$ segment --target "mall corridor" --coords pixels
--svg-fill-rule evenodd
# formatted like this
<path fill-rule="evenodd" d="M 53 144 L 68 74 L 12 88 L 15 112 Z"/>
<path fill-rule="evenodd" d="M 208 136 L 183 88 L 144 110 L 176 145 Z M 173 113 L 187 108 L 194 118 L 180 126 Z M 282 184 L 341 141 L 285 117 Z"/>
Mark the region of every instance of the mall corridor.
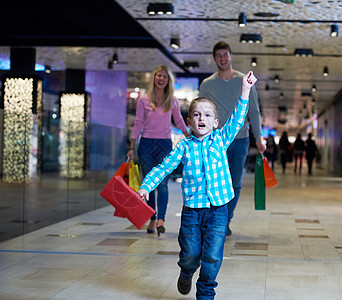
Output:
<path fill-rule="evenodd" d="M 180 184 L 170 180 L 170 199 L 166 223 L 166 233 L 158 238 L 156 234 L 147 234 L 145 226 L 140 232 L 126 219 L 113 217 L 113 207 L 109 206 L 75 217 L 22 236 L 0 243 L 0 299 L 122 299 L 195 299 L 195 290 L 196 273 L 193 279 L 193 286 L 189 296 L 183 296 L 177 292 L 177 281 L 179 270 L 177 264 L 179 247 L 177 239 L 182 201 Z M 253 202 L 254 182 L 254 173 L 245 173 L 241 198 L 231 226 L 233 233 L 226 241 L 223 265 L 219 274 L 216 300 L 235 299 L 273 299 L 342 299 L 342 178 L 329 175 L 315 168 L 313 176 L 307 176 L 305 168 L 302 175 L 294 174 L 293 169 L 289 167 L 284 175 L 279 169 L 274 170 L 280 185 L 274 189 L 267 190 L 267 207 L 265 211 L 255 211 Z"/>

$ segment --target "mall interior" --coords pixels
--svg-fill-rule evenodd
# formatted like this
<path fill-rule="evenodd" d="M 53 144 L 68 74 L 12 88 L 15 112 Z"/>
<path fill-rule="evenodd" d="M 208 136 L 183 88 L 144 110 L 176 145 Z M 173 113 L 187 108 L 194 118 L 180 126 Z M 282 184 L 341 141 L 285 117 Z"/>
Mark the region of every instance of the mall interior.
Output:
<path fill-rule="evenodd" d="M 91 1 L 61 1 L 23 3 L 17 0 L 3 5 L 8 14 L 0 21 L 5 31 L 0 37 L 0 299 L 9 299 L 190 299 L 196 299 L 196 272 L 189 296 L 180 295 L 177 290 L 179 245 L 178 236 L 182 206 L 181 169 L 173 171 L 169 180 L 169 199 L 165 224 L 166 232 L 160 235 L 147 233 L 148 221 L 140 230 L 127 219 L 114 216 L 115 208 L 99 194 L 125 160 L 134 123 L 137 101 L 146 92 L 153 68 L 161 64 L 168 66 L 175 75 L 175 95 L 179 101 L 182 117 L 186 120 L 189 104 L 198 95 L 201 82 L 217 70 L 211 54 L 212 46 L 220 39 L 229 41 L 240 35 L 242 29 L 237 25 L 239 13 L 245 10 L 248 27 L 257 28 L 265 40 L 277 34 L 282 30 L 295 34 L 287 47 L 248 45 L 232 41 L 233 49 L 251 47 L 249 52 L 236 50 L 232 66 L 245 72 L 252 68 L 256 74 L 264 143 L 271 134 L 278 145 L 282 133 L 287 130 L 291 146 L 299 132 L 305 140 L 311 132 L 320 154 L 315 158 L 311 175 L 304 156 L 301 172 L 294 172 L 295 162 L 292 149 L 287 160 L 286 171 L 282 170 L 279 152 L 275 161 L 273 171 L 278 182 L 276 188 L 266 188 L 266 208 L 255 209 L 255 152 L 251 131 L 251 144 L 244 171 L 240 199 L 231 224 L 232 235 L 226 237 L 223 263 L 217 280 L 216 299 L 334 299 L 342 299 L 342 82 L 341 39 L 338 35 L 342 6 L 338 1 L 322 4 L 305 1 L 252 1 L 207 1 L 213 9 L 208 8 L 204 1 L 163 1 L 156 3 L 135 0 L 103 1 L 95 7 Z M 298 22 L 316 32 L 333 22 L 337 27 L 337 37 L 312 40 L 307 32 L 302 36 L 291 27 Z M 283 51 L 297 39 L 297 47 L 317 47 L 313 57 L 298 58 Z M 168 15 L 146 16 L 153 5 L 171 9 L 172 25 L 167 22 Z M 172 147 L 185 136 L 173 125 L 172 132 Z M 219 11 L 229 3 L 235 16 Z M 321 75 L 321 66 L 329 66 L 329 76 Z M 22 20 L 18 26 L 9 21 L 16 16 Z M 222 24 L 232 29 L 230 34 L 222 33 Z M 258 65 L 250 65 L 250 57 L 258 57 Z M 291 19 L 294 7 L 298 13 L 297 20 Z M 178 48 L 170 45 L 170 37 L 178 44 Z M 136 152 L 133 161 L 139 165 Z M 300 46 L 300 39 L 308 40 Z"/>

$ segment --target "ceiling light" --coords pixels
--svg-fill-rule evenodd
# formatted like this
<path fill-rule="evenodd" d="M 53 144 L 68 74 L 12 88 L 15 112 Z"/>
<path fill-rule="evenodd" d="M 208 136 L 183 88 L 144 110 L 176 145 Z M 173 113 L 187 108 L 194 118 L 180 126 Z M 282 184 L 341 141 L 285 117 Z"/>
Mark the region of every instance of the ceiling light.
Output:
<path fill-rule="evenodd" d="M 313 84 L 312 87 L 312 92 L 316 92 L 317 90 L 317 88 L 315 84 Z"/>
<path fill-rule="evenodd" d="M 113 69 L 113 61 L 109 61 L 108 64 L 108 69 Z"/>
<path fill-rule="evenodd" d="M 189 70 L 193 70 L 194 68 L 199 67 L 199 65 L 197 61 L 185 61 L 184 63 L 184 67 L 189 68 Z"/>
<path fill-rule="evenodd" d="M 281 100 L 284 99 L 284 95 L 282 91 L 279 96 Z"/>
<path fill-rule="evenodd" d="M 245 27 L 246 25 L 246 15 L 242 12 L 241 12 L 238 19 L 238 26 L 241 27 Z"/>
<path fill-rule="evenodd" d="M 330 35 L 331 37 L 335 37 L 338 36 L 338 25 L 334 24 L 332 25 L 331 26 L 331 31 Z"/>
<path fill-rule="evenodd" d="M 262 42 L 262 38 L 260 34 L 241 34 L 240 38 L 240 42 L 245 43 L 260 43 Z"/>
<path fill-rule="evenodd" d="M 251 60 L 251 66 L 255 67 L 256 65 L 257 67 L 257 58 L 256 57 L 252 57 Z"/>
<path fill-rule="evenodd" d="M 150 15 L 160 14 L 158 15 L 166 14 L 170 15 L 174 13 L 174 8 L 172 3 L 149 3 L 147 9 L 147 13 Z"/>
<path fill-rule="evenodd" d="M 269 85 L 267 84 L 266 83 L 265 90 L 269 90 Z"/>
<path fill-rule="evenodd" d="M 51 66 L 47 65 L 45 65 L 45 70 L 44 68 L 45 73 L 49 74 L 50 72 L 51 74 Z"/>
<path fill-rule="evenodd" d="M 118 62 L 118 57 L 117 53 L 114 53 L 112 58 L 112 62 L 115 64 L 119 63 Z"/>
<path fill-rule="evenodd" d="M 323 70 L 323 76 L 327 77 L 329 74 L 328 68 L 326 65 Z"/>
<path fill-rule="evenodd" d="M 170 42 L 170 46 L 175 49 L 179 49 L 180 45 L 180 41 L 179 38 L 171 38 Z"/>
<path fill-rule="evenodd" d="M 301 49 L 297 48 L 294 53 L 296 57 L 300 56 L 304 57 L 309 56 L 309 57 L 313 56 L 313 50 L 311 49 L 304 49 L 306 48 Z"/>
<path fill-rule="evenodd" d="M 279 83 L 280 79 L 278 75 L 275 75 L 274 80 L 276 83 Z"/>

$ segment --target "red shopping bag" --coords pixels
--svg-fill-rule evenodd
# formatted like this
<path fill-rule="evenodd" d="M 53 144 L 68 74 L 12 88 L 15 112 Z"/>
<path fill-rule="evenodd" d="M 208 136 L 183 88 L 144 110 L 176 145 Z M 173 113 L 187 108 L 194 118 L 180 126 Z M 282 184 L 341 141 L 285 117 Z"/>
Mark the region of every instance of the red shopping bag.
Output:
<path fill-rule="evenodd" d="M 140 230 L 146 222 L 156 211 L 152 208 L 141 199 L 140 195 L 136 193 L 133 189 L 128 186 L 122 177 L 118 176 L 113 176 L 112 178 L 106 186 L 101 192 L 100 195 L 115 207 L 116 211 L 117 211 L 124 217 L 128 219 Z"/>
<path fill-rule="evenodd" d="M 267 160 L 266 157 L 263 157 L 264 176 L 265 180 L 265 187 L 268 188 L 273 188 L 277 186 L 278 184 L 277 180 L 270 166 L 269 165 Z"/>
<path fill-rule="evenodd" d="M 128 184 L 129 178 L 129 166 L 127 162 L 127 161 L 123 163 L 122 164 L 115 174 L 114 175 L 114 176 L 118 176 L 122 177 L 127 184 Z"/>
<path fill-rule="evenodd" d="M 129 160 L 125 160 L 127 161 L 123 163 L 122 164 L 115 174 L 114 175 L 114 176 L 118 176 L 122 177 L 127 184 L 129 183 L 129 166 L 127 162 Z M 117 210 L 115 210 L 114 215 L 114 216 L 118 217 L 125 218 L 125 216 Z"/>

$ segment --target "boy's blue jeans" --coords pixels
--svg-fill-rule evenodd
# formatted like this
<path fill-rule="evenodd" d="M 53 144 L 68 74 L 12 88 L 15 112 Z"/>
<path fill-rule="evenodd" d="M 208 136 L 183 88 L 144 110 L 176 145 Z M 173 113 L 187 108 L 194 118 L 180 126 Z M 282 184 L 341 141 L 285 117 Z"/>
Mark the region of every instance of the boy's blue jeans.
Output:
<path fill-rule="evenodd" d="M 209 208 L 190 208 L 183 206 L 180 229 L 178 239 L 181 250 L 179 256 L 178 264 L 185 280 L 189 279 L 196 270 L 201 266 L 199 277 L 196 284 L 197 290 L 196 296 L 198 300 L 204 300 L 214 299 L 216 293 L 214 290 L 217 286 L 216 278 L 219 272 L 223 258 L 224 244 L 227 230 L 228 218 L 227 204 L 223 206 L 212 206 Z"/>
<path fill-rule="evenodd" d="M 142 172 L 144 178 L 150 170 L 154 167 L 158 165 L 172 149 L 172 143 L 171 139 L 159 139 L 145 138 L 141 137 L 138 152 L 139 162 Z M 166 176 L 156 189 L 158 193 L 157 198 L 157 210 L 156 207 L 155 191 L 152 191 L 149 195 L 149 201 L 147 202 L 152 208 L 158 212 L 156 217 L 155 213 L 151 218 L 151 220 L 155 220 L 156 218 L 161 219 L 165 221 L 166 210 L 167 208 L 169 195 L 168 192 L 168 182 L 169 176 Z"/>

